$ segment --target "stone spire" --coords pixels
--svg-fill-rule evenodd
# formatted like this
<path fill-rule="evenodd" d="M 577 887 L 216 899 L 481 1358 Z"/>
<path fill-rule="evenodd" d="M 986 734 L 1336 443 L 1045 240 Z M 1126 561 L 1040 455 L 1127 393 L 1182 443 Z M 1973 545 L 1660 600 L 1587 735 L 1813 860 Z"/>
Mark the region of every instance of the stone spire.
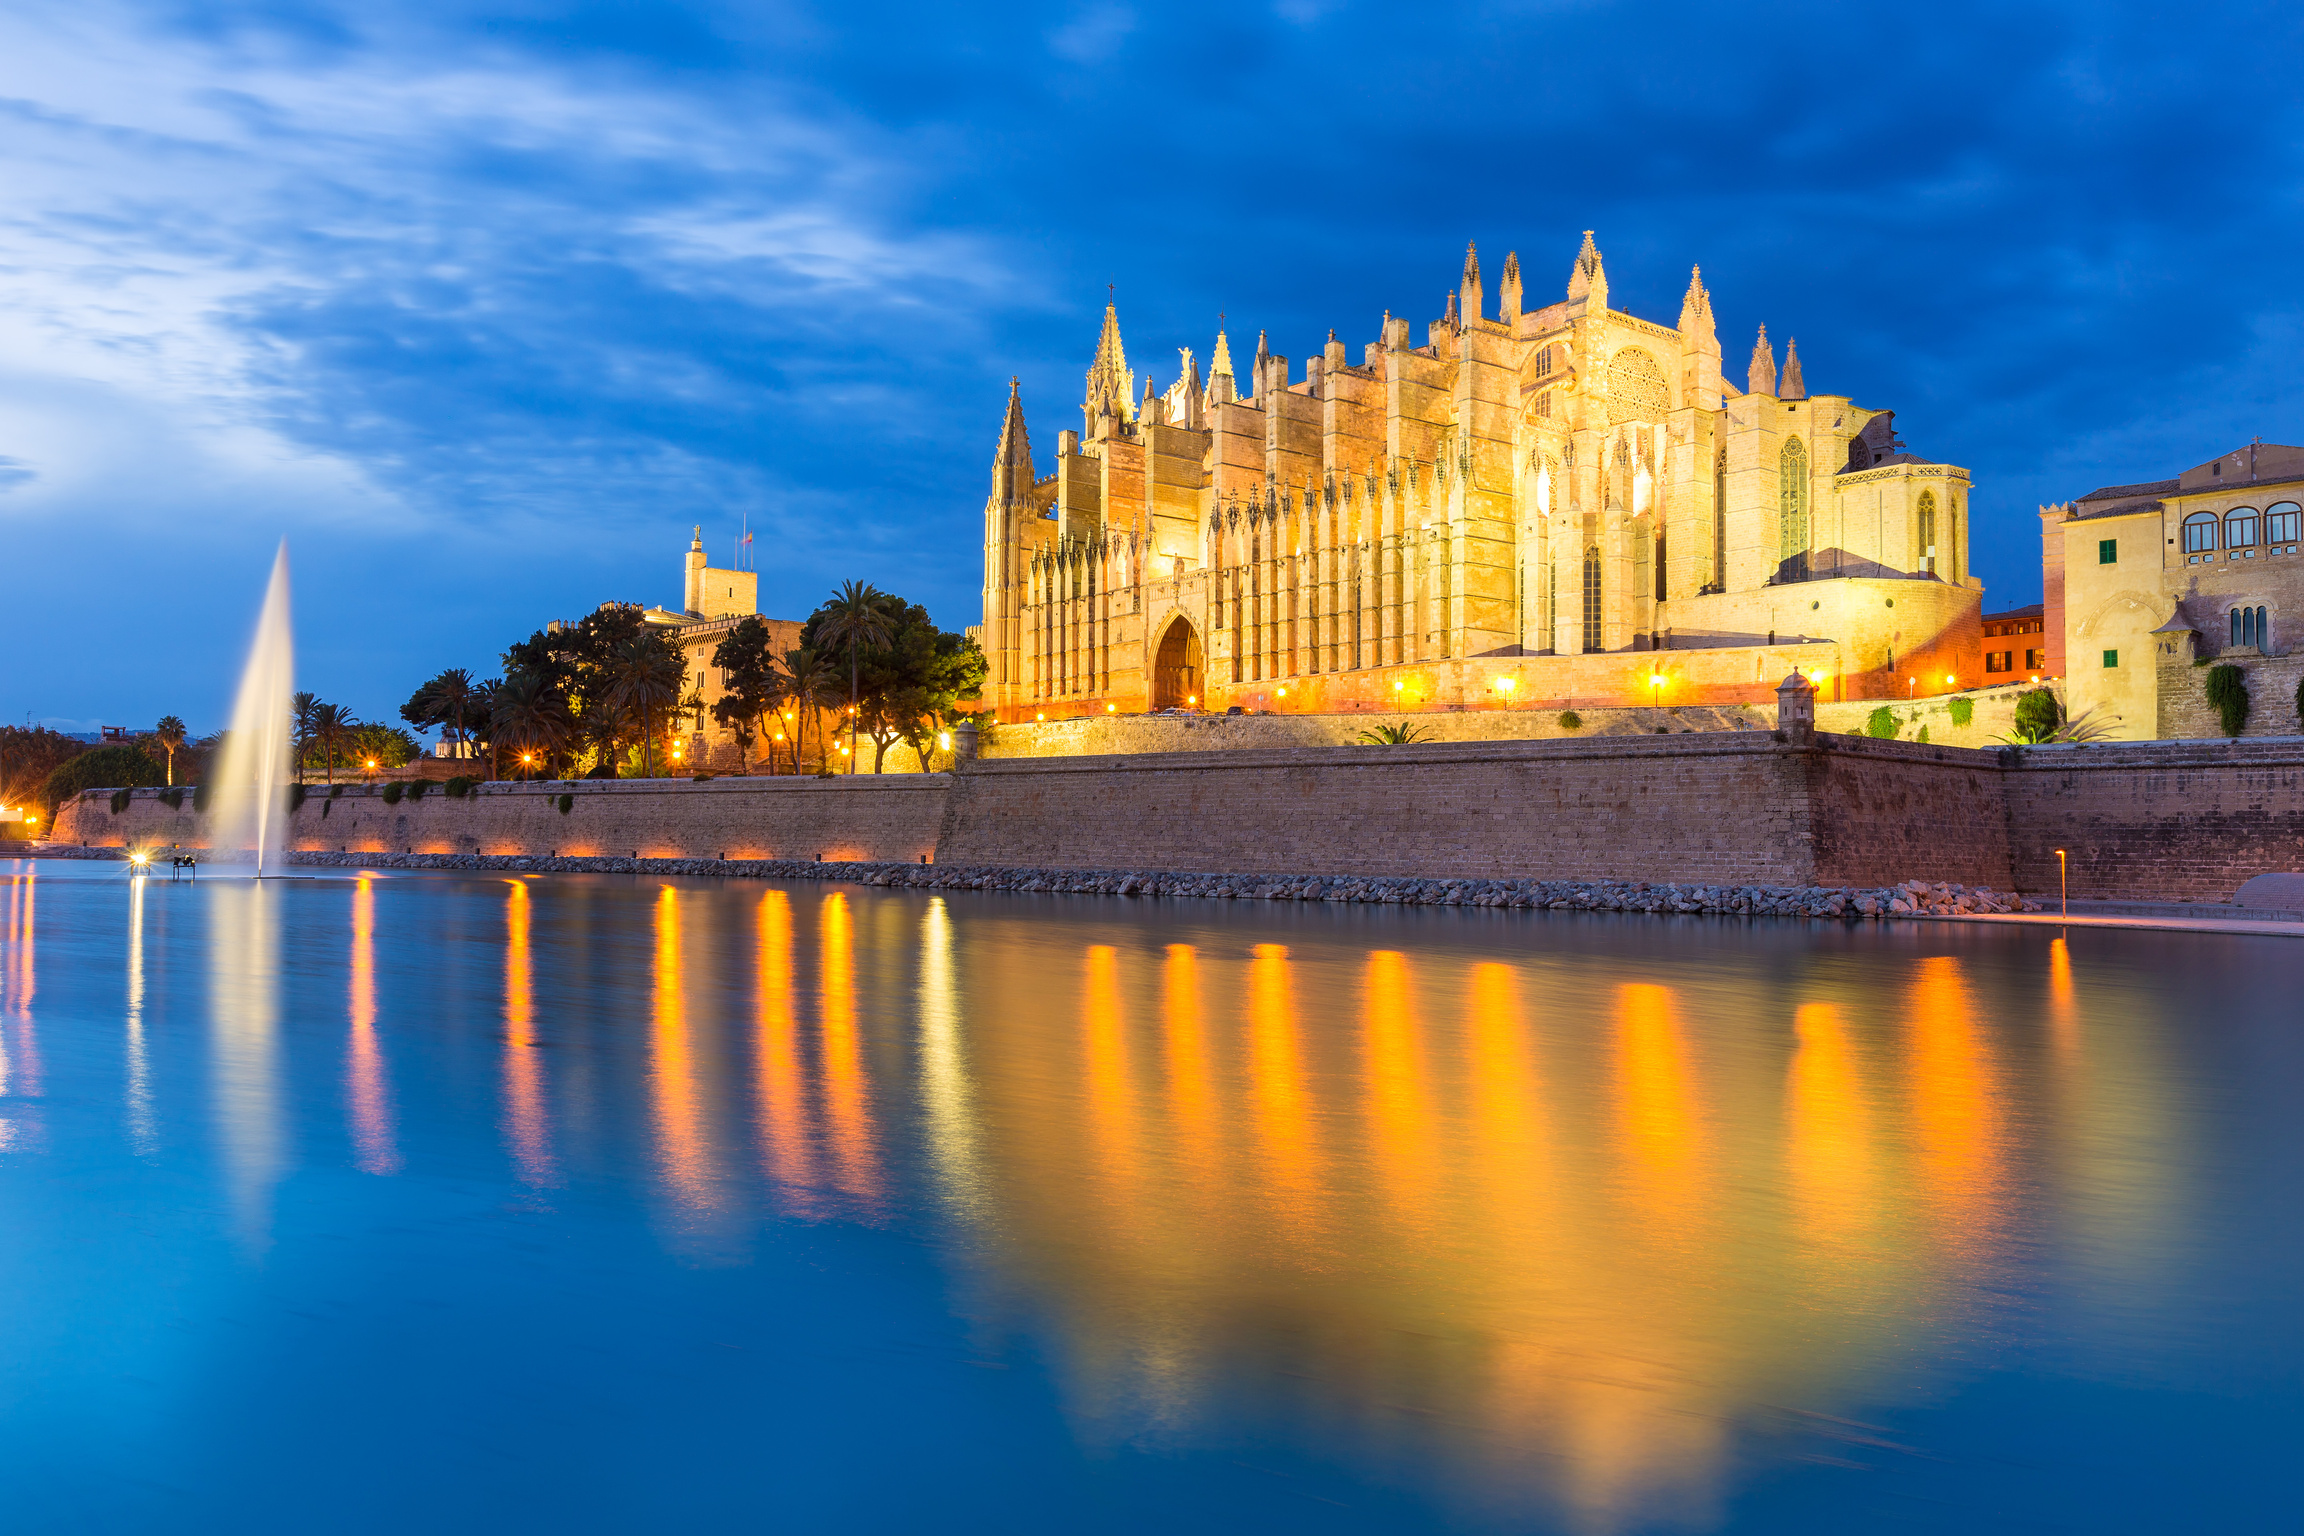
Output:
<path fill-rule="evenodd" d="M 1149 373 L 1144 381 L 1144 390 L 1138 413 L 1139 420 L 1145 422 L 1157 422 L 1162 420 L 1160 398 Z"/>
<path fill-rule="evenodd" d="M 1522 312 L 1522 279 L 1516 253 L 1508 253 L 1500 275 L 1500 289 L 1499 320 L 1508 325 L 1516 323 Z"/>
<path fill-rule="evenodd" d="M 1774 355 L 1763 323 L 1760 327 L 1748 370 L 1748 389 L 1751 394 L 1774 396 L 1776 392 L 1776 369 Z"/>
<path fill-rule="evenodd" d="M 1256 352 L 1252 368 L 1252 403 L 1261 408 L 1267 385 L 1266 375 L 1271 356 L 1268 345 L 1267 332 L 1260 330 Z"/>
<path fill-rule="evenodd" d="M 1700 265 L 1692 268 L 1690 282 L 1684 296 L 1678 327 L 1684 333 L 1692 333 L 1713 327 L 1713 318 L 1708 292 L 1702 282 Z"/>
<path fill-rule="evenodd" d="M 1484 291 L 1475 243 L 1468 242 L 1461 282 L 1462 317 L 1475 320 L 1483 318 L 1484 302 Z"/>
<path fill-rule="evenodd" d="M 1605 305 L 1606 282 L 1602 257 L 1596 246 L 1593 231 L 1586 230 L 1572 269 L 1566 296 L 1571 302 L 1589 298 L 1597 289 L 1600 304 Z"/>
<path fill-rule="evenodd" d="M 1779 398 L 1786 401 L 1805 400 L 1807 396 L 1794 338 L 1788 341 Z"/>
<path fill-rule="evenodd" d="M 1461 330 L 1461 321 L 1458 304 L 1458 296 L 1456 290 L 1451 289 L 1442 323 L 1450 330 Z"/>
<path fill-rule="evenodd" d="M 1108 302 L 1094 360 L 1087 374 L 1087 383 L 1083 406 L 1091 431 L 1099 412 L 1109 414 L 1117 423 L 1132 420 L 1133 373 L 1128 369 L 1114 303 Z"/>
<path fill-rule="evenodd" d="M 1226 333 L 1220 328 L 1213 353 L 1206 397 L 1209 406 L 1238 400 L 1238 390 Z"/>
<path fill-rule="evenodd" d="M 1032 482 L 1032 458 L 1026 425 L 1020 402 L 1020 382 L 1012 377 L 1010 394 L 995 460 L 995 471 L 1005 466 L 1019 471 L 1021 483 L 1027 486 Z"/>

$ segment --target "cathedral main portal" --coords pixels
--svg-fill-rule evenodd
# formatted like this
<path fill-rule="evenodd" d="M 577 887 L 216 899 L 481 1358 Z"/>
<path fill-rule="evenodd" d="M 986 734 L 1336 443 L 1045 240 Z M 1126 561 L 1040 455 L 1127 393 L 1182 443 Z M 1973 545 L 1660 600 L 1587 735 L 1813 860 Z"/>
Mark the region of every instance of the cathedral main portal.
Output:
<path fill-rule="evenodd" d="M 1196 707 L 1202 690 L 1203 653 L 1200 639 L 1189 621 L 1180 615 L 1170 625 L 1161 638 L 1156 656 L 1151 705 L 1154 710 Z"/>

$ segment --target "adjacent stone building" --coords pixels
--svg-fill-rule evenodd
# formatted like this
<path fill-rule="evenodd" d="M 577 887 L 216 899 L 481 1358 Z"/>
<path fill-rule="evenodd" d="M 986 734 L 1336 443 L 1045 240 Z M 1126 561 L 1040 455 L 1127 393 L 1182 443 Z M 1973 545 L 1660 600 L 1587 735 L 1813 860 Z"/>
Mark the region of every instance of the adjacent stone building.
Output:
<path fill-rule="evenodd" d="M 2221 729 L 2204 693 L 2206 663 L 2227 662 L 2243 667 L 2252 703 L 2246 735 L 2295 734 L 2300 728 L 2295 691 L 2304 660 L 2293 652 L 2294 632 L 2304 605 L 2304 448 L 2257 441 L 2158 482 L 2102 487 L 2072 502 L 2041 508 L 2049 670 L 2065 678 L 2070 713 L 2099 712 L 2123 739 L 2203 737 Z"/>
<path fill-rule="evenodd" d="M 1388 315 L 1355 361 L 1335 334 L 1300 370 L 1260 341 L 1243 377 L 1220 331 L 1204 379 L 1190 350 L 1166 389 L 1131 370 L 1110 305 L 1088 373 L 1080 426 L 1059 431 L 1050 473 L 1034 461 L 1019 390 L 1012 385 L 985 510 L 983 627 L 993 699 L 1006 719 L 1159 709 L 1399 710 L 1588 703 L 1764 702 L 1791 668 L 1819 679 L 1827 698 L 1910 697 L 1981 683 L 1980 584 L 1968 572 L 1969 475 L 1907 451 L 1891 415 L 1806 389 L 1796 347 L 1787 346 L 1782 373 L 1763 327 L 1739 391 L 1724 378 L 1710 295 L 1695 273 L 1674 326 L 1612 308 L 1603 257 L 1587 232 L 1559 301 L 1527 304 L 1516 255 L 1505 259 L 1492 301 L 1476 253 L 1467 251 L 1460 288 L 1417 343 L 1406 320 Z"/>

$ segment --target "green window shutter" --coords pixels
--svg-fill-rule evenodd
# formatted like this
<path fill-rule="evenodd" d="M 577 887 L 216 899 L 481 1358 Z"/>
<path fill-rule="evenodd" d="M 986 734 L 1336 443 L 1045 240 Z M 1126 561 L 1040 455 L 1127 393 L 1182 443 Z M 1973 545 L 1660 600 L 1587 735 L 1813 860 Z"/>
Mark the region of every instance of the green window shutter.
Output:
<path fill-rule="evenodd" d="M 2099 564 L 2112 564 L 2117 562 L 2117 539 L 2105 539 L 2099 541 Z"/>
<path fill-rule="evenodd" d="M 2119 652 L 2114 649 L 2109 649 L 2102 652 L 2102 665 L 2107 669 L 2116 669 L 2119 664 Z"/>

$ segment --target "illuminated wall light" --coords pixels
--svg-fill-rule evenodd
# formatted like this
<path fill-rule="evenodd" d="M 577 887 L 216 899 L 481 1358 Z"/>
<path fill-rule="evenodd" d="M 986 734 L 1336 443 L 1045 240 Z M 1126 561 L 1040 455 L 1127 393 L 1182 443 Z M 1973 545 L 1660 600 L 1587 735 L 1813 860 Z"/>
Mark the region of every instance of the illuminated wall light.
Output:
<path fill-rule="evenodd" d="M 1112 703 L 1107 703 L 1107 714 L 1116 714 L 1117 708 L 1116 704 Z"/>

